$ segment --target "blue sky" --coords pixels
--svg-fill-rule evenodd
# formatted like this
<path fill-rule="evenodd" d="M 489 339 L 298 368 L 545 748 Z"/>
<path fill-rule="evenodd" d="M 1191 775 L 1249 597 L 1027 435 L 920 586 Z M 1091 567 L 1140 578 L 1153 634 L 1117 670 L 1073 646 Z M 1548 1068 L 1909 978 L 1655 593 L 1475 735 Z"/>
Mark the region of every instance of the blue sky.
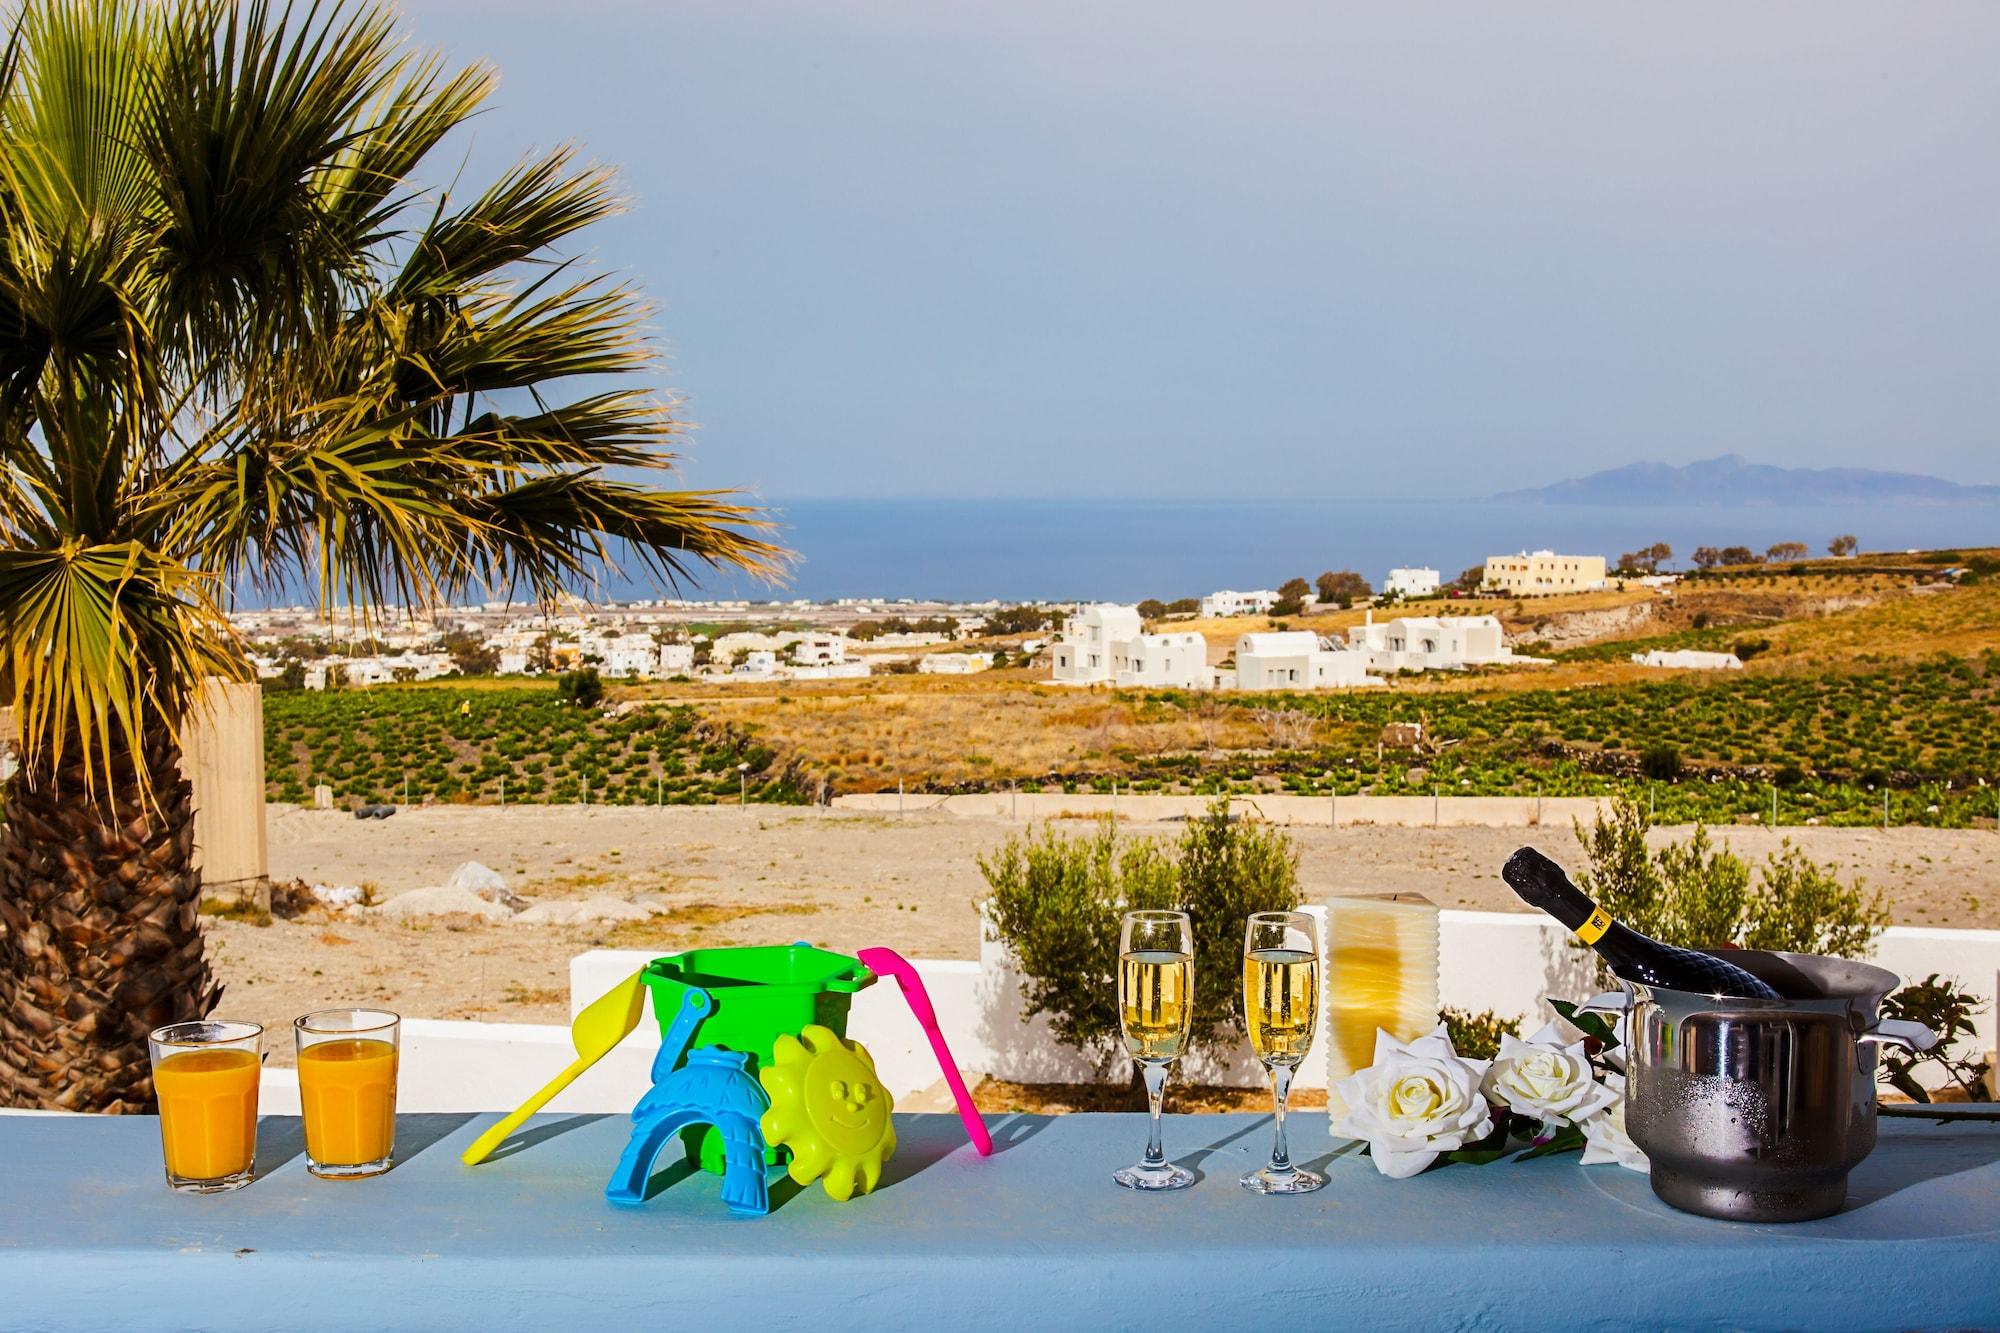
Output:
<path fill-rule="evenodd" d="M 658 303 L 665 384 L 686 395 L 692 483 L 749 486 L 767 496 L 1477 495 L 1651 457 L 1679 462 L 1731 451 L 1778 464 L 1881 466 L 2000 483 L 2000 151 L 2000 6 L 1968 0 L 1631 4 L 1531 0 L 1400 3 L 836 3 L 405 0 L 414 39 L 500 67 L 499 94 L 461 150 L 475 183 L 527 148 L 574 140 L 621 169 L 633 209 L 589 241 L 594 262 L 631 274 Z"/>

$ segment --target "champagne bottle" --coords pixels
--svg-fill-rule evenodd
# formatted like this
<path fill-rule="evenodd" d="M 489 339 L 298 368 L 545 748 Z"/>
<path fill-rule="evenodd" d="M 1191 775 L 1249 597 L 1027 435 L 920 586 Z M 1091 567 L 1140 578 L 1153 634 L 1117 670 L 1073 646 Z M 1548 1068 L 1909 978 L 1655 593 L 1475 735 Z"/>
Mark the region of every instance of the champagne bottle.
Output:
<path fill-rule="evenodd" d="M 1732 998 L 1774 1000 L 1782 998 L 1774 988 L 1721 957 L 1660 943 L 1614 920 L 1571 883 L 1561 866 L 1532 847 L 1521 847 L 1504 864 L 1501 876 L 1523 901 L 1551 915 L 1602 956 L 1617 976 L 1632 982 L 1676 991 Z"/>

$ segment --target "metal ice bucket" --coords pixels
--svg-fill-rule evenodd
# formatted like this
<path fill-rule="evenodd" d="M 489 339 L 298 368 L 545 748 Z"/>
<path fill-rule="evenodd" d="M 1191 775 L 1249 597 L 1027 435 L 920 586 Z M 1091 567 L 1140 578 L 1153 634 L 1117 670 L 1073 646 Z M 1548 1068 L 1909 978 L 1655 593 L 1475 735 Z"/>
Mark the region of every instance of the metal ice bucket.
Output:
<path fill-rule="evenodd" d="M 1770 1001 L 1724 998 L 1628 983 L 1630 992 L 1598 996 L 1586 1008 L 1629 1010 L 1626 1126 L 1632 1139 L 1649 1157 L 1654 1193 L 1677 1209 L 1729 1220 L 1780 1222 L 1807 1220 L 1836 1213 L 1845 1201 L 1848 1173 L 1870 1153 L 1876 1141 L 1876 1045 L 1888 1042 L 1919 1051 L 1937 1038 L 1920 1023 L 1878 1019 L 1879 1004 L 1900 982 L 1886 969 L 1834 957 L 1733 949 L 1724 957 L 1794 999 Z"/>

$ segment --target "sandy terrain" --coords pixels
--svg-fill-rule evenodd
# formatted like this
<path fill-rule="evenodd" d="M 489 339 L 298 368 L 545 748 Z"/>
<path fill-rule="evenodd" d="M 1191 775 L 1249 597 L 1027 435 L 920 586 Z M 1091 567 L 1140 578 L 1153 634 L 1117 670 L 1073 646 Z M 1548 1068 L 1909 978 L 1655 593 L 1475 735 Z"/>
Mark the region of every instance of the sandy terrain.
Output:
<path fill-rule="evenodd" d="M 398 921 L 313 916 L 265 926 L 211 919 L 214 964 L 229 990 L 222 1007 L 231 1015 L 256 1018 L 276 1033 L 307 1008 L 344 1002 L 385 1004 L 409 1016 L 553 1022 L 567 1017 L 567 961 L 592 946 L 676 948 L 805 939 L 845 950 L 886 943 L 915 956 L 972 958 L 979 948 L 975 902 L 984 889 L 975 859 L 1021 828 L 1005 820 L 915 813 L 906 818 L 779 807 L 574 808 L 549 807 L 408 809 L 385 821 L 359 821 L 340 813 L 272 809 L 269 830 L 272 877 L 335 884 L 370 884 L 383 897 L 441 882 L 466 859 L 492 865 L 529 899 L 653 896 L 669 909 L 649 922 L 598 926 L 528 926 L 455 917 Z M 1511 849 L 1530 838 L 1560 860 L 1574 861 L 1579 849 L 1567 829 L 1397 828 L 1290 829 L 1301 850 L 1301 876 L 1308 896 L 1392 889 L 1421 891 L 1443 906 L 1505 911 L 1519 906 L 1496 873 Z M 2000 927 L 2000 834 L 1987 830 L 1789 828 L 1781 832 L 1886 892 L 1897 924 Z M 1715 830 L 1739 854 L 1756 859 L 1777 845 L 1779 835 L 1748 827 Z M 1128 831 L 1176 836 L 1179 825 L 1127 823 Z"/>

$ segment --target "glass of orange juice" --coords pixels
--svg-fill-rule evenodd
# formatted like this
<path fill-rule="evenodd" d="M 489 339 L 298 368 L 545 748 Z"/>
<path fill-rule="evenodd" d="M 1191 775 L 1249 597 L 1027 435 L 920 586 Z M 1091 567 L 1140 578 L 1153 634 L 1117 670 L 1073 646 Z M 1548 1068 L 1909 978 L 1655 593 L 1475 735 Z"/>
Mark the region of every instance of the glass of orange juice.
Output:
<path fill-rule="evenodd" d="M 308 1170 L 323 1178 L 343 1179 L 373 1176 L 389 1170 L 393 1158 L 400 1027 L 400 1017 L 392 1012 L 360 1009 L 334 1009 L 312 1012 L 295 1020 L 298 1071 Z"/>
<path fill-rule="evenodd" d="M 184 1192 L 211 1193 L 237 1189 L 252 1179 L 255 1155 L 262 1027 L 250 1022 L 190 1021 L 160 1027 L 149 1034 L 149 1051 L 160 1122 L 166 1173 L 170 1188 Z"/>

